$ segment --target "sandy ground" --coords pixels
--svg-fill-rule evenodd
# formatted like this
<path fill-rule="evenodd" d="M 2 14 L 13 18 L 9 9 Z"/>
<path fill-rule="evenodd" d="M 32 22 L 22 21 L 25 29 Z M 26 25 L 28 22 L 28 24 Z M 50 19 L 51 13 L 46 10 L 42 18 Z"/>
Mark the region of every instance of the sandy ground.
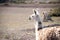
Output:
<path fill-rule="evenodd" d="M 35 40 L 35 36 L 34 27 L 34 21 L 33 20 L 29 21 L 28 19 L 30 14 L 31 15 L 33 13 L 32 10 L 33 9 L 35 8 L 25 8 L 11 7 L 0 7 L 0 40 Z M 44 25 L 46 25 L 56 23 L 60 23 L 59 20 L 60 20 L 60 16 L 59 18 L 55 18 L 55 16 L 53 20 L 55 20 L 55 22 L 51 23 L 53 22 L 45 22 Z M 38 8 L 40 9 L 39 12 L 42 13 L 44 11 L 48 11 L 52 8 Z M 56 21 L 57 20 L 59 21 Z"/>

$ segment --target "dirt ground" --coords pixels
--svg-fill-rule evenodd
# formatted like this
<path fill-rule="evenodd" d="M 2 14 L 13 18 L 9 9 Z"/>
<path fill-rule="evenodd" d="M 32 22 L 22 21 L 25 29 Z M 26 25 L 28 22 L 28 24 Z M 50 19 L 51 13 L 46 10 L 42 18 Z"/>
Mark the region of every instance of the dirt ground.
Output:
<path fill-rule="evenodd" d="M 35 8 L 25 8 L 11 7 L 0 7 L 0 40 L 35 40 L 35 36 L 34 25 L 34 21 L 33 20 L 29 21 L 28 19 L 30 14 L 31 15 L 33 13 L 32 10 L 33 9 Z M 45 22 L 44 25 L 52 24 L 55 23 L 60 23 L 59 21 L 60 19 L 60 17 L 55 18 L 57 17 L 53 17 L 51 18 L 55 21 L 53 22 Z M 52 8 L 39 8 L 39 12 L 42 13 L 44 11 L 48 11 Z"/>

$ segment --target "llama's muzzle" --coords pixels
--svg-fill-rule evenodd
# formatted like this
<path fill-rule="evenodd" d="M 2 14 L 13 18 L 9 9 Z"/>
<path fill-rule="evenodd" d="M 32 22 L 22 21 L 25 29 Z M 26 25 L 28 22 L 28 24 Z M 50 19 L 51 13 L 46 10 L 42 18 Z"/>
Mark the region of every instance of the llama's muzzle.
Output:
<path fill-rule="evenodd" d="M 31 20 L 30 16 L 29 19 L 30 20 Z"/>

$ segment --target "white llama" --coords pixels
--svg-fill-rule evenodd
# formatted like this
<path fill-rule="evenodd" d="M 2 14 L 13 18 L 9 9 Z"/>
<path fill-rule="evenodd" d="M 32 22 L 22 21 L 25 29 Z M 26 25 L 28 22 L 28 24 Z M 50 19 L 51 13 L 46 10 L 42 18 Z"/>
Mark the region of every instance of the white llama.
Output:
<path fill-rule="evenodd" d="M 43 22 L 42 18 L 39 14 L 38 10 L 36 9 L 34 9 L 33 12 L 33 14 L 29 16 L 29 20 L 33 19 L 34 20 L 36 21 L 35 26 L 35 30 L 36 36 L 36 40 L 38 40 L 38 30 L 43 28 L 43 23 L 41 22 Z"/>

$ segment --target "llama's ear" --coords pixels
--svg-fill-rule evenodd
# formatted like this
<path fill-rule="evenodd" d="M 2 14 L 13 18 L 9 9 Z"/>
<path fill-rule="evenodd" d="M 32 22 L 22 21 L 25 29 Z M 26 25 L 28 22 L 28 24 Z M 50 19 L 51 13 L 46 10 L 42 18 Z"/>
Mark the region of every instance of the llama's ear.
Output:
<path fill-rule="evenodd" d="M 36 14 L 37 14 L 35 9 L 34 12 Z"/>

